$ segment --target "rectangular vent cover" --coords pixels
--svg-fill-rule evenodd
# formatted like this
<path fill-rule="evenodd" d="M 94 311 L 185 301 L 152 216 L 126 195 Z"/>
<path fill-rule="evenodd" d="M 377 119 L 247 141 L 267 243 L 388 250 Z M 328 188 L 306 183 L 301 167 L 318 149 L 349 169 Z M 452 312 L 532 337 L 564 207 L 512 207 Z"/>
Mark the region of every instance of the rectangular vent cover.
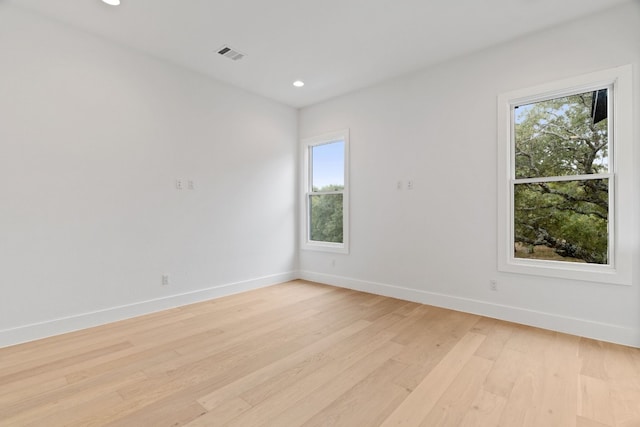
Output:
<path fill-rule="evenodd" d="M 227 45 L 223 45 L 218 51 L 218 54 L 235 61 L 242 59 L 245 55 Z"/>

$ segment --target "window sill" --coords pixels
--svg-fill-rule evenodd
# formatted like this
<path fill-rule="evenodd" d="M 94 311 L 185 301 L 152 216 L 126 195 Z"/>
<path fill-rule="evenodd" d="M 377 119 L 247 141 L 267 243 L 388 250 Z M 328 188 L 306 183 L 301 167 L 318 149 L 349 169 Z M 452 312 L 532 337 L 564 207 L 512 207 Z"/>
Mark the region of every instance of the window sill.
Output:
<path fill-rule="evenodd" d="M 627 286 L 631 286 L 631 279 L 630 275 L 610 265 L 603 265 L 574 263 L 559 261 L 536 260 L 512 258 L 498 266 L 498 271 L 509 273 L 520 274 L 551 278 L 619 285 Z"/>
<path fill-rule="evenodd" d="M 301 249 L 304 250 L 335 253 L 348 254 L 349 250 L 345 244 L 341 244 L 326 242 L 303 242 Z"/>

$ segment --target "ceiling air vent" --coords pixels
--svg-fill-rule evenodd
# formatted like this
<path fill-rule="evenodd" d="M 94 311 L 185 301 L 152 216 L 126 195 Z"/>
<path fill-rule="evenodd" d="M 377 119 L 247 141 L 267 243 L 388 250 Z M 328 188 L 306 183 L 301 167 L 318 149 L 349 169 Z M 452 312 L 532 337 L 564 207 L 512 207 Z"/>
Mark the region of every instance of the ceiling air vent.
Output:
<path fill-rule="evenodd" d="M 219 49 L 217 53 L 227 58 L 231 59 L 235 61 L 242 59 L 245 55 L 227 45 L 224 45 Z"/>

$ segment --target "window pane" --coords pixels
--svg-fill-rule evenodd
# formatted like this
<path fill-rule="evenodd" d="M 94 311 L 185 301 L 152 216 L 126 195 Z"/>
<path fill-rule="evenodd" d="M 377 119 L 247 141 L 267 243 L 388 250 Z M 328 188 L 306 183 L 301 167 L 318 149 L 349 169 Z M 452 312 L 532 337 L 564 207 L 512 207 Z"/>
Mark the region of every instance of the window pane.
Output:
<path fill-rule="evenodd" d="M 516 184 L 514 191 L 514 252 L 516 258 L 527 258 L 600 264 L 608 264 L 608 179 L 595 179 L 558 182 L 552 182 L 529 184 Z"/>
<path fill-rule="evenodd" d="M 515 142 L 515 178 L 547 177 L 588 174 L 607 173 L 609 168 L 608 149 L 608 124 L 607 109 L 608 90 L 604 89 L 518 106 L 514 108 Z"/>
<path fill-rule="evenodd" d="M 344 159 L 344 141 L 333 142 L 333 143 L 319 145 L 311 147 L 312 169 L 312 191 L 332 191 L 344 189 L 344 172 L 345 168 Z"/>
<path fill-rule="evenodd" d="M 326 242 L 343 243 L 343 194 L 324 194 L 320 195 L 309 195 L 310 227 L 310 241 Z"/>

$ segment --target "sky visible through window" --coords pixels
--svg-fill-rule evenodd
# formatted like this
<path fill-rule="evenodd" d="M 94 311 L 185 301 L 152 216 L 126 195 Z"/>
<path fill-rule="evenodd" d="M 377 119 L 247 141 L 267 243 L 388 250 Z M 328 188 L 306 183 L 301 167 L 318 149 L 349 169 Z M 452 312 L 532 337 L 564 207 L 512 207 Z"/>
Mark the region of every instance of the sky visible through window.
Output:
<path fill-rule="evenodd" d="M 525 105 L 520 105 L 515 108 L 515 112 L 514 116 L 516 125 L 517 124 L 521 124 L 524 120 L 528 114 L 531 109 L 533 108 L 534 104 L 529 104 Z"/>
<path fill-rule="evenodd" d="M 312 168 L 313 174 L 312 181 L 312 185 L 315 190 L 319 190 L 330 185 L 335 186 L 344 187 L 344 141 L 338 141 L 336 142 L 314 146 L 312 149 Z"/>
<path fill-rule="evenodd" d="M 533 104 L 520 105 L 515 108 L 515 112 L 514 117 L 516 124 L 520 124 L 525 120 L 527 116 L 537 103 L 531 103 Z M 567 104 L 556 109 L 556 113 L 561 114 L 565 113 L 569 107 Z"/>

